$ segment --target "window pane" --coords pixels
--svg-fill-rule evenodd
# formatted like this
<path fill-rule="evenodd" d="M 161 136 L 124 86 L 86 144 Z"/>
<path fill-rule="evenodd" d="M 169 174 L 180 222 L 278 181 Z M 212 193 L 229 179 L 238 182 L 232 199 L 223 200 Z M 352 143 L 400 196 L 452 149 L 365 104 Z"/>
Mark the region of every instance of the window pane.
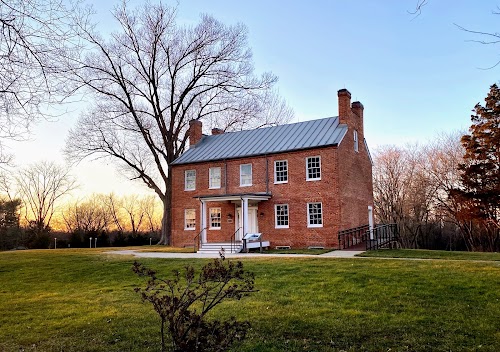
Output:
<path fill-rule="evenodd" d="M 245 165 L 240 165 L 240 184 L 241 186 L 248 185 L 252 185 L 252 165 L 250 164 L 243 164 Z"/>
<path fill-rule="evenodd" d="M 276 226 L 277 227 L 288 227 L 289 225 L 289 219 L 288 204 L 279 204 L 275 206 Z"/>
<path fill-rule="evenodd" d="M 221 226 L 221 208 L 210 208 L 210 227 L 213 228 L 220 228 Z"/>
<path fill-rule="evenodd" d="M 195 189 L 196 181 L 196 171 L 194 170 L 186 170 L 185 173 L 185 190 L 193 190 Z"/>
<path fill-rule="evenodd" d="M 185 229 L 192 229 L 194 230 L 196 225 L 195 216 L 195 210 L 193 209 L 186 209 L 185 212 Z"/>
<path fill-rule="evenodd" d="M 287 162 L 288 161 L 285 160 L 281 161 L 276 161 L 275 164 L 275 182 L 278 183 L 283 183 L 288 181 L 288 171 Z"/>
<path fill-rule="evenodd" d="M 307 158 L 307 179 L 320 179 L 321 177 L 321 171 L 320 158 L 319 156 L 317 157 L 311 157 Z"/>
<path fill-rule="evenodd" d="M 219 167 L 215 168 L 210 168 L 209 171 L 210 174 L 209 179 L 209 188 L 220 188 L 221 186 L 221 168 Z"/>
<path fill-rule="evenodd" d="M 313 226 L 321 226 L 322 224 L 322 204 L 320 203 L 308 203 L 308 225 Z"/>
<path fill-rule="evenodd" d="M 354 149 L 357 153 L 359 151 L 358 142 L 358 134 L 356 130 L 354 130 Z"/>

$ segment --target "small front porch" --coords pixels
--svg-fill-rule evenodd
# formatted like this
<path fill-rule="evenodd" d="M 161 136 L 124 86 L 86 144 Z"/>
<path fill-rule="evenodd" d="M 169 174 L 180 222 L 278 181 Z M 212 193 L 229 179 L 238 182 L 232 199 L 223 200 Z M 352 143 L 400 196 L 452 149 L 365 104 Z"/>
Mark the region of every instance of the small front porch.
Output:
<path fill-rule="evenodd" d="M 200 233 L 194 238 L 195 250 L 202 253 L 209 252 L 217 252 L 223 249 L 227 253 L 236 253 L 242 250 L 244 235 L 251 233 L 259 233 L 259 203 L 270 199 L 272 194 L 260 193 L 250 193 L 246 194 L 241 194 L 208 196 L 196 197 L 200 202 Z M 213 209 L 211 205 L 217 205 Z"/>

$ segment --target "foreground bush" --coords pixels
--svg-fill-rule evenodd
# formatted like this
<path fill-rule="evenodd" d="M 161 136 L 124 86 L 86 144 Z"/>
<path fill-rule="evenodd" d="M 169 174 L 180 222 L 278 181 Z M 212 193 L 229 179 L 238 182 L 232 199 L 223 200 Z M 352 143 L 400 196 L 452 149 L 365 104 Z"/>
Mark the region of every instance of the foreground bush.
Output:
<path fill-rule="evenodd" d="M 150 277 L 145 288 L 136 288 L 135 291 L 140 293 L 143 300 L 151 303 L 161 319 L 161 343 L 162 351 L 166 351 L 165 327 L 170 335 L 172 346 L 172 351 L 227 351 L 233 343 L 243 340 L 250 325 L 248 321 L 238 322 L 233 316 L 227 320 L 206 320 L 206 314 L 226 299 L 238 300 L 254 291 L 254 277 L 253 273 L 245 271 L 241 262 L 232 262 L 222 257 L 219 259 L 215 259 L 202 267 L 200 274 L 196 277 L 194 268 L 189 265 L 185 267 L 185 271 L 183 275 L 178 271 L 174 271 L 172 279 L 162 279 L 157 277 L 156 272 L 135 261 L 133 271 L 140 276 Z"/>

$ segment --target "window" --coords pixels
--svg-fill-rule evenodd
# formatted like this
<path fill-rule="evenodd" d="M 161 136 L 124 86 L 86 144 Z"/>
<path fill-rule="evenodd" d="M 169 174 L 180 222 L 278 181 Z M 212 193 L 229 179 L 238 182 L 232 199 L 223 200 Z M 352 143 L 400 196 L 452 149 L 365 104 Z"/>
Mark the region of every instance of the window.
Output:
<path fill-rule="evenodd" d="M 308 157 L 306 160 L 307 166 L 306 164 L 307 170 L 306 180 L 320 180 L 321 178 L 321 163 L 320 156 L 317 156 L 313 157 Z"/>
<path fill-rule="evenodd" d="M 185 224 L 184 229 L 187 230 L 195 230 L 196 224 L 195 213 L 195 209 L 185 209 Z"/>
<path fill-rule="evenodd" d="M 288 181 L 288 169 L 287 160 L 282 160 L 278 161 L 275 161 L 274 165 L 275 167 L 275 179 L 274 183 L 287 183 Z"/>
<path fill-rule="evenodd" d="M 214 168 L 210 168 L 209 171 L 209 188 L 212 189 L 217 189 L 221 187 L 221 169 L 220 167 L 216 167 Z"/>
<path fill-rule="evenodd" d="M 359 152 L 358 139 L 358 134 L 356 130 L 354 130 L 354 148 L 355 152 Z"/>
<path fill-rule="evenodd" d="M 322 203 L 309 203 L 307 204 L 308 208 L 308 227 L 321 227 L 323 226 L 322 217 Z"/>
<path fill-rule="evenodd" d="M 185 190 L 195 190 L 196 186 L 196 170 L 186 170 L 185 173 Z"/>
<path fill-rule="evenodd" d="M 220 229 L 221 227 L 221 208 L 210 208 L 210 229 Z"/>
<path fill-rule="evenodd" d="M 240 186 L 251 186 L 252 184 L 252 164 L 242 164 L 244 165 L 240 165 Z"/>
<path fill-rule="evenodd" d="M 275 228 L 289 228 L 289 213 L 288 204 L 279 204 L 275 205 Z"/>

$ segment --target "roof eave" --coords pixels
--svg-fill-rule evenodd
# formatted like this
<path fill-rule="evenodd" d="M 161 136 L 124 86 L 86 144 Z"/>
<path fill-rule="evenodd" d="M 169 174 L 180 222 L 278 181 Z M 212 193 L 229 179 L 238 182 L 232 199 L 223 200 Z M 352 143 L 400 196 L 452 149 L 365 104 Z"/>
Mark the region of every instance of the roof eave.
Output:
<path fill-rule="evenodd" d="M 342 140 L 346 133 L 345 132 L 338 143 L 327 144 L 319 146 L 310 147 L 293 149 L 283 151 L 264 153 L 249 155 L 229 157 L 224 158 L 210 159 L 196 161 L 182 162 L 176 162 L 176 160 L 170 164 L 173 166 L 182 165 L 194 164 L 198 164 L 208 162 L 217 162 L 229 160 L 232 160 L 248 158 L 265 156 L 274 155 L 278 155 L 293 152 L 308 150 L 312 150 L 330 147 L 338 147 L 338 146 Z"/>

